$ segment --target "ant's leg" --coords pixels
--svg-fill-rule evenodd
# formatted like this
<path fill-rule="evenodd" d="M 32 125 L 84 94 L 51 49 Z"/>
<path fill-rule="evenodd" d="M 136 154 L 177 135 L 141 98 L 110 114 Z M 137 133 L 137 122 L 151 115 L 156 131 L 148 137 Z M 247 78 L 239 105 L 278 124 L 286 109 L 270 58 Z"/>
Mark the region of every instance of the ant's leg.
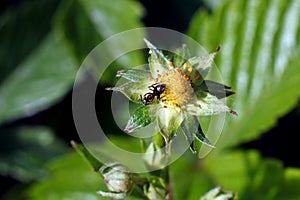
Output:
<path fill-rule="evenodd" d="M 157 96 L 157 100 L 160 100 L 161 98 L 159 93 Z"/>
<path fill-rule="evenodd" d="M 167 99 L 163 97 L 166 97 L 166 95 L 161 95 L 160 93 L 157 97 L 158 101 L 159 100 L 165 101 Z"/>

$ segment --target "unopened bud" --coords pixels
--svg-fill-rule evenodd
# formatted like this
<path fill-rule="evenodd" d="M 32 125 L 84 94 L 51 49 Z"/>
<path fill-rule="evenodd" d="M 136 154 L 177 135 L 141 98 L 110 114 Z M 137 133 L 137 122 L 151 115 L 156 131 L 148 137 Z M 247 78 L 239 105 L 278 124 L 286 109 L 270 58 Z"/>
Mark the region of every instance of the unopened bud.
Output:
<path fill-rule="evenodd" d="M 166 153 L 165 148 L 161 148 L 154 142 L 152 142 L 148 147 L 144 155 L 144 159 L 147 165 L 153 169 L 160 169 L 164 167 L 168 164 L 168 156 Z"/>
<path fill-rule="evenodd" d="M 105 183 L 108 189 L 113 192 L 124 193 L 129 193 L 133 187 L 134 183 L 132 174 L 127 167 L 124 166 L 119 163 L 111 163 L 109 164 L 104 166 L 100 168 L 99 172 L 103 175 Z"/>
<path fill-rule="evenodd" d="M 168 199 L 168 194 L 166 190 L 166 189 L 159 187 L 157 187 L 152 184 L 151 183 L 145 192 L 145 194 L 149 200 L 164 200 Z"/>
<path fill-rule="evenodd" d="M 217 187 L 210 190 L 210 191 L 206 193 L 203 197 L 200 198 L 200 200 L 232 200 L 236 199 L 236 196 L 231 192 L 227 192 L 226 190 L 226 192 L 221 190 L 221 187 Z"/>

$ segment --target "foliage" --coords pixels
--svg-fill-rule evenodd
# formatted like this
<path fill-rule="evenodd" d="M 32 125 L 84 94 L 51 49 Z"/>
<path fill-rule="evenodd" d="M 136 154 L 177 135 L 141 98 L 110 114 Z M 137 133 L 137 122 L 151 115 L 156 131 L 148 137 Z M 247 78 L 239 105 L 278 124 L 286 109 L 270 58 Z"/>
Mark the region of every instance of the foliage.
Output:
<path fill-rule="evenodd" d="M 300 0 L 268 0 L 264 1 L 254 0 L 237 0 L 219 4 L 210 13 L 200 9 L 196 12 L 189 27 L 188 34 L 207 49 L 213 50 L 220 44 L 222 48 L 215 61 L 226 85 L 231 85 L 237 94 L 227 102 L 239 113 L 238 117 L 228 116 L 221 136 L 214 151 L 204 159 L 200 159 L 188 152 L 170 166 L 170 181 L 172 182 L 174 199 L 198 199 L 214 187 L 219 185 L 226 190 L 235 191 L 240 199 L 262 199 L 267 200 L 300 199 L 300 170 L 296 168 L 286 168 L 279 160 L 262 157 L 258 151 L 247 151 L 236 148 L 243 143 L 256 139 L 265 131 L 271 128 L 279 117 L 284 115 L 294 107 L 300 97 L 300 63 L 297 57 L 300 52 Z M 56 104 L 71 90 L 77 70 L 87 53 L 99 43 L 111 35 L 129 29 L 144 26 L 140 21 L 143 13 L 143 7 L 135 1 L 127 0 L 116 0 L 111 2 L 86 0 L 25 2 L 14 12 L 3 13 L 0 17 L 0 67 L 1 72 L 0 83 L 0 115 L 1 133 L 0 174 L 12 176 L 23 183 L 34 183 L 24 188 L 16 188 L 6 195 L 6 199 L 18 198 L 39 199 L 102 199 L 95 191 L 106 190 L 102 177 L 83 162 L 82 157 L 74 153 L 69 153 L 67 147 L 49 127 L 25 127 L 11 128 L 5 125 L 16 120 L 31 116 Z M 129 59 L 118 61 L 120 66 L 130 66 L 144 59 L 142 53 L 130 55 Z M 124 137 L 114 137 L 114 141 L 132 148 L 137 145 Z M 128 199 L 137 199 L 144 194 L 140 191 L 134 191 Z M 103 81 L 112 83 L 111 78 L 116 71 L 109 71 Z M 116 44 L 115 48 L 122 48 L 122 44 Z"/>
<path fill-rule="evenodd" d="M 227 147 L 236 145 L 256 138 L 263 132 L 275 124 L 277 118 L 292 108 L 296 104 L 299 97 L 299 90 L 297 86 L 300 80 L 296 78 L 300 71 L 298 58 L 300 41 L 298 20 L 300 15 L 300 1 L 255 1 L 239 1 L 227 3 L 222 6 L 211 17 L 208 13 L 200 12 L 194 17 L 190 29 L 189 34 L 209 49 L 215 48 L 218 44 L 222 44 L 223 53 L 216 59 L 216 63 L 219 68 L 225 83 L 231 85 L 239 95 L 234 98 L 233 109 L 240 113 L 238 119 L 228 119 L 224 128 L 223 136 L 220 140 L 219 146 Z"/>

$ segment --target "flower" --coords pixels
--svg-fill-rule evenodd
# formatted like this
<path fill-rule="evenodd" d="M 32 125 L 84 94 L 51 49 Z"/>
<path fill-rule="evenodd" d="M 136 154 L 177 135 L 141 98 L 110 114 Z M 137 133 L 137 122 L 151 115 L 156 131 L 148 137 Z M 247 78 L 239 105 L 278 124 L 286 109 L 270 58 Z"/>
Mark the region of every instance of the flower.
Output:
<path fill-rule="evenodd" d="M 146 44 L 150 50 L 149 64 L 150 70 L 132 69 L 119 71 L 116 76 L 124 78 L 126 82 L 118 86 L 105 89 L 121 92 L 132 101 L 142 105 L 133 113 L 124 130 L 129 133 L 146 126 L 155 121 L 157 124 L 158 132 L 162 135 L 167 146 L 176 134 L 178 129 L 182 129 L 190 145 L 190 149 L 195 153 L 194 138 L 207 145 L 214 147 L 209 141 L 202 131 L 197 117 L 214 115 L 226 112 L 236 115 L 238 114 L 231 110 L 221 99 L 235 93 L 230 91 L 231 87 L 209 80 L 204 79 L 209 72 L 213 64 L 213 61 L 220 48 L 219 46 L 214 53 L 204 56 L 188 57 L 188 50 L 185 45 L 180 49 L 176 50 L 171 61 L 163 53 L 147 40 L 145 39 Z"/>

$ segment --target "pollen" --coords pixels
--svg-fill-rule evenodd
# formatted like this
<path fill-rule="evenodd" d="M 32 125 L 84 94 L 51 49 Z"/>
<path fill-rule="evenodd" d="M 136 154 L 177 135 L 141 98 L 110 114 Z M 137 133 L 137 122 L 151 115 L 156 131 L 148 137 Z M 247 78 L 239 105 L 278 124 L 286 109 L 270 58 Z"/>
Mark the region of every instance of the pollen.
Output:
<path fill-rule="evenodd" d="M 192 83 L 191 78 L 178 68 L 170 70 L 169 70 L 160 76 L 158 80 L 157 80 L 159 84 L 165 84 L 166 86 L 165 90 L 164 91 L 161 95 L 161 101 L 165 107 L 170 107 L 168 106 L 176 107 L 180 107 L 186 105 L 194 96 L 194 91 L 191 84 Z"/>
<path fill-rule="evenodd" d="M 183 66 L 184 70 L 185 69 L 188 67 L 188 63 L 184 63 Z"/>
<path fill-rule="evenodd" d="M 148 77 L 149 82 L 150 81 L 153 81 L 153 77 Z"/>

